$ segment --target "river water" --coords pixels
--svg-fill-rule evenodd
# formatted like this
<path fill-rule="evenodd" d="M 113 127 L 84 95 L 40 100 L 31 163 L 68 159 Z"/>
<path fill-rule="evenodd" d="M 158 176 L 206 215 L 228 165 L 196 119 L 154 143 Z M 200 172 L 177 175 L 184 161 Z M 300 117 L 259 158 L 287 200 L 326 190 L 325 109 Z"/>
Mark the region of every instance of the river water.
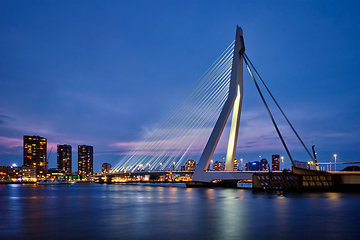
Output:
<path fill-rule="evenodd" d="M 254 193 L 250 190 L 217 188 L 209 189 L 174 187 L 162 187 L 130 185 L 109 185 L 87 184 L 61 185 L 48 185 L 42 186 L 13 184 L 15 185 L 0 185 L 0 239 L 152 239 L 318 239 L 360 239 L 360 193 Z"/>

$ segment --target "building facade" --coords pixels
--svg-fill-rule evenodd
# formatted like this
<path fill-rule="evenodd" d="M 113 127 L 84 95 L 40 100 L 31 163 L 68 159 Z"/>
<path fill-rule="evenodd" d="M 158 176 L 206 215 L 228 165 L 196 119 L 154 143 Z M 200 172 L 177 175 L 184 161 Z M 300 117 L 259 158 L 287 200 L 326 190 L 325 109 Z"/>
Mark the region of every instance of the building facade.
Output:
<path fill-rule="evenodd" d="M 36 181 L 36 167 L 27 166 L 29 167 L 23 166 L 22 169 L 22 180 L 25 181 Z"/>
<path fill-rule="evenodd" d="M 255 161 L 253 162 L 249 162 L 245 164 L 245 171 L 259 171 L 260 169 L 260 165 L 259 161 Z"/>
<path fill-rule="evenodd" d="M 22 177 L 22 167 L 20 166 L 18 166 L 14 164 L 13 166 L 10 166 L 8 173 L 8 175 L 11 181 L 20 181 Z"/>
<path fill-rule="evenodd" d="M 48 177 L 50 177 L 52 179 L 64 179 L 66 174 L 66 172 L 64 170 L 55 168 L 52 168 L 48 169 Z"/>
<path fill-rule="evenodd" d="M 272 155 L 272 171 L 280 171 L 280 156 L 278 155 Z"/>
<path fill-rule="evenodd" d="M 89 176 L 93 174 L 93 146 L 82 145 L 78 145 L 78 174 L 83 177 L 85 177 Z"/>
<path fill-rule="evenodd" d="M 64 171 L 69 174 L 72 172 L 72 149 L 71 145 L 57 145 L 57 169 L 60 169 Z"/>
<path fill-rule="evenodd" d="M 225 164 L 223 162 L 217 161 L 213 164 L 213 171 L 224 171 L 225 167 Z"/>
<path fill-rule="evenodd" d="M 42 176 L 46 175 L 48 167 L 47 158 L 47 139 L 39 136 L 30 136 L 24 135 L 23 142 L 23 166 L 30 167 L 36 167 L 36 174 L 38 178 Z"/>
<path fill-rule="evenodd" d="M 102 172 L 103 174 L 110 173 L 110 172 L 112 169 L 112 165 L 108 163 L 103 163 L 102 166 Z"/>
<path fill-rule="evenodd" d="M 266 158 L 263 158 L 260 162 L 260 171 L 267 171 L 268 169 L 268 162 Z"/>
<path fill-rule="evenodd" d="M 237 159 L 234 159 L 233 171 L 238 171 L 238 163 Z"/>
<path fill-rule="evenodd" d="M 185 171 L 195 171 L 196 167 L 196 161 L 194 160 L 190 160 L 192 159 L 188 160 L 185 164 Z"/>

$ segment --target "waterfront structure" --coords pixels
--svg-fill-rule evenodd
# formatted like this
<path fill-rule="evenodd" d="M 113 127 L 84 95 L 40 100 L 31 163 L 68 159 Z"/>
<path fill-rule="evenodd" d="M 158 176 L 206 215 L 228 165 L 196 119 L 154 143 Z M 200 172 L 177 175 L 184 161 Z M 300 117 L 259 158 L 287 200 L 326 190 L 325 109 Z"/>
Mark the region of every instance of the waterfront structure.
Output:
<path fill-rule="evenodd" d="M 20 181 L 29 182 L 29 181 L 33 182 L 37 180 L 36 170 L 36 166 L 18 166 L 15 164 L 11 166 L 0 166 L 0 181 L 9 181 L 7 180 L 14 181 Z"/>
<path fill-rule="evenodd" d="M 272 171 L 279 171 L 280 169 L 280 156 L 278 155 L 272 155 Z"/>
<path fill-rule="evenodd" d="M 66 145 L 66 144 L 64 145 L 57 145 L 57 169 L 60 169 L 66 172 L 67 173 L 71 173 L 72 171 L 72 146 L 70 145 Z"/>
<path fill-rule="evenodd" d="M 34 166 L 23 166 L 21 170 L 22 174 L 22 180 L 25 181 L 36 181 L 36 167 Z"/>
<path fill-rule="evenodd" d="M 8 173 L 9 178 L 13 181 L 17 181 L 21 179 L 22 177 L 22 167 L 20 166 L 12 165 L 14 166 L 10 166 Z"/>
<path fill-rule="evenodd" d="M 0 165 L 0 175 L 7 175 L 10 170 L 10 166 L 8 166 Z"/>
<path fill-rule="evenodd" d="M 103 163 L 102 166 L 102 172 L 103 174 L 110 173 L 110 172 L 112 169 L 112 165 L 108 163 Z"/>
<path fill-rule="evenodd" d="M 36 174 L 38 178 L 44 176 L 47 172 L 47 139 L 39 136 L 32 136 L 24 135 L 23 138 L 23 166 L 30 167 L 36 167 Z"/>
<path fill-rule="evenodd" d="M 89 176 L 93 174 L 93 146 L 82 145 L 78 145 L 78 173 L 81 177 L 85 177 Z"/>
<path fill-rule="evenodd" d="M 0 181 L 4 181 L 8 180 L 8 174 L 10 166 L 0 166 Z"/>
<path fill-rule="evenodd" d="M 61 169 L 50 168 L 48 171 L 48 172 L 47 176 L 51 178 L 52 179 L 64 179 L 66 174 L 65 170 Z"/>
<path fill-rule="evenodd" d="M 267 171 L 268 169 L 268 162 L 266 158 L 263 158 L 260 162 L 260 171 Z"/>
<path fill-rule="evenodd" d="M 195 171 L 196 167 L 196 161 L 194 160 L 190 160 L 192 159 L 188 160 L 185 164 L 185 170 L 188 171 Z"/>

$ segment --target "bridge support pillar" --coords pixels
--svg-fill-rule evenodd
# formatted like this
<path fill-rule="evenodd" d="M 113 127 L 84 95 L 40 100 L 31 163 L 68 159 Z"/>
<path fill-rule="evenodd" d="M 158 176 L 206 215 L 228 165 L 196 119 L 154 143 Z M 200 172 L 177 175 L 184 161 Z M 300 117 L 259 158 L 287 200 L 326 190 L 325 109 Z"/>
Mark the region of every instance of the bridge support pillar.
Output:
<path fill-rule="evenodd" d="M 215 125 L 198 163 L 197 167 L 194 173 L 192 180 L 202 182 L 211 182 L 204 177 L 208 173 L 207 170 L 211 159 L 224 129 L 229 116 L 233 109 L 233 115 L 226 159 L 225 170 L 228 171 L 233 171 L 233 168 L 236 150 L 241 110 L 243 94 L 243 55 L 245 48 L 243 37 L 243 30 L 237 25 L 235 40 L 234 52 L 228 97 L 222 109 L 218 119 Z"/>

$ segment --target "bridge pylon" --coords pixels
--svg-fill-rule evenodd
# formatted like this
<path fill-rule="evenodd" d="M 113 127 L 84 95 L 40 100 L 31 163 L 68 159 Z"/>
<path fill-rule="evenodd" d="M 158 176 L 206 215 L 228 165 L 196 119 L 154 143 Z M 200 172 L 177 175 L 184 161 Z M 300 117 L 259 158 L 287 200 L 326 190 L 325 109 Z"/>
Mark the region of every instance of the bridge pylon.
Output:
<path fill-rule="evenodd" d="M 204 149 L 192 178 L 193 181 L 204 182 L 209 182 L 213 180 L 212 178 L 221 173 L 219 172 L 218 174 L 207 172 L 208 167 L 210 162 L 226 124 L 232 110 L 233 112 L 229 138 L 226 157 L 225 170 L 226 171 L 233 171 L 233 168 L 236 150 L 239 128 L 243 96 L 243 54 L 245 50 L 242 27 L 237 26 L 235 38 L 234 52 L 228 97 L 223 107 L 216 123 Z M 221 179 L 228 179 L 225 175 L 229 175 L 225 172 L 222 175 Z M 234 176 L 228 176 L 233 179 Z"/>

